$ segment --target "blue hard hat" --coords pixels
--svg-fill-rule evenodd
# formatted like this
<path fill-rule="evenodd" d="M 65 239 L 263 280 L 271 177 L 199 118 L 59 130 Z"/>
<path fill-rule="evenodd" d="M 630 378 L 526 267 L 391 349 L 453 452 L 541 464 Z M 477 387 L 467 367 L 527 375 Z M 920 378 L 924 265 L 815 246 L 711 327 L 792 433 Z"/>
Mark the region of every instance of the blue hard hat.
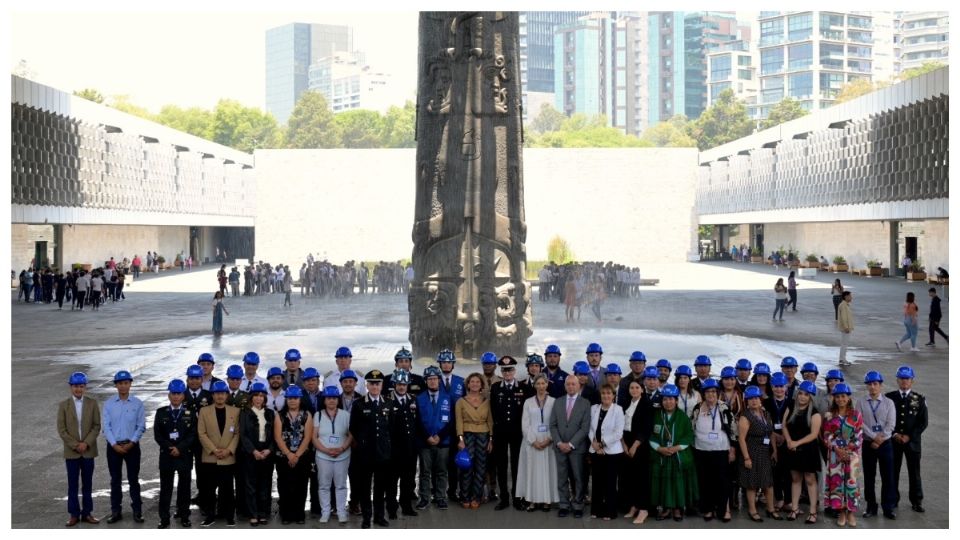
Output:
<path fill-rule="evenodd" d="M 130 372 L 125 370 L 119 370 L 115 375 L 113 382 L 116 383 L 122 381 L 132 381 L 133 378 Z"/>
<path fill-rule="evenodd" d="M 229 393 L 229 388 L 226 382 L 222 381 L 216 381 L 211 385 L 210 392 L 213 393 L 218 393 L 222 392 L 225 393 Z"/>
<path fill-rule="evenodd" d="M 562 355 L 561 350 L 558 346 L 554 344 L 551 344 L 546 347 L 544 354 L 553 354 Z"/>
<path fill-rule="evenodd" d="M 762 398 L 762 393 L 759 387 L 754 385 L 750 385 L 745 389 L 744 394 L 744 399 L 758 398 Z"/>
<path fill-rule="evenodd" d="M 597 343 L 591 343 L 587 345 L 586 354 L 597 353 L 598 353 L 602 354 L 603 352 L 602 347 Z"/>
<path fill-rule="evenodd" d="M 470 456 L 466 449 L 462 449 L 457 452 L 455 456 L 455 463 L 458 468 L 462 470 L 469 470 L 472 466 L 472 461 Z"/>
<path fill-rule="evenodd" d="M 356 372 L 350 369 L 344 371 L 341 375 L 339 380 L 342 381 L 345 379 L 351 378 L 358 382 L 359 378 L 356 373 Z"/>
<path fill-rule="evenodd" d="M 69 376 L 69 385 L 87 385 L 87 379 L 86 375 L 82 372 L 75 372 Z"/>
<path fill-rule="evenodd" d="M 662 396 L 665 397 L 671 397 L 675 398 L 679 396 L 680 392 L 678 386 L 671 384 L 665 384 L 661 390 Z"/>
<path fill-rule="evenodd" d="M 338 398 L 341 394 L 340 389 L 336 386 L 328 386 L 323 389 L 322 394 L 322 398 Z"/>
<path fill-rule="evenodd" d="M 659 375 L 658 369 L 654 366 L 647 366 L 644 370 L 643 374 L 643 378 L 651 378 L 658 379 Z"/>
<path fill-rule="evenodd" d="M 426 379 L 430 377 L 441 377 L 441 371 L 438 367 L 434 366 L 428 366 L 424 371 L 423 377 Z"/>
<path fill-rule="evenodd" d="M 255 352 L 247 352 L 243 358 L 243 363 L 248 364 L 255 365 L 259 365 L 260 361 L 259 355 Z"/>
<path fill-rule="evenodd" d="M 229 379 L 242 379 L 244 375 L 244 371 L 242 367 L 238 365 L 234 364 L 229 366 L 226 371 L 226 377 Z"/>
<path fill-rule="evenodd" d="M 267 374 L 267 379 L 268 379 L 274 376 L 281 376 L 283 375 L 283 371 L 281 368 L 277 367 L 270 367 Z"/>
<path fill-rule="evenodd" d="M 852 395 L 851 389 L 848 384 L 842 383 L 838 383 L 833 387 L 832 395 L 843 394 Z"/>
<path fill-rule="evenodd" d="M 174 379 L 169 382 L 168 387 L 168 393 L 185 393 L 187 388 L 185 382 L 179 379 Z"/>
<path fill-rule="evenodd" d="M 289 349 L 284 356 L 285 361 L 299 361 L 302 359 L 301 354 L 298 349 Z"/>
<path fill-rule="evenodd" d="M 198 365 L 195 364 L 188 367 L 185 375 L 189 378 L 203 378 L 203 369 Z"/>
<path fill-rule="evenodd" d="M 340 347 L 336 350 L 335 355 L 335 357 L 352 357 L 352 353 L 348 347 Z"/>
<path fill-rule="evenodd" d="M 663 368 L 672 369 L 671 363 L 666 359 L 662 359 L 657 360 L 656 367 L 659 368 Z"/>
<path fill-rule="evenodd" d="M 622 371 L 620 367 L 616 363 L 612 363 L 607 366 L 606 370 L 606 374 L 613 374 L 622 375 Z"/>
<path fill-rule="evenodd" d="M 641 351 L 633 351 L 630 356 L 629 361 L 631 362 L 635 361 L 639 361 L 646 362 L 646 358 L 645 354 Z"/>
<path fill-rule="evenodd" d="M 816 364 L 812 362 L 807 362 L 803 364 L 800 370 L 801 374 L 811 372 L 818 374 L 820 373 Z"/>
<path fill-rule="evenodd" d="M 736 378 L 736 372 L 735 368 L 730 366 L 725 366 L 727 367 L 722 368 L 720 376 L 721 376 L 721 379 L 726 378 Z"/>
<path fill-rule="evenodd" d="M 693 373 L 692 369 L 686 365 L 681 365 L 675 370 L 674 375 L 677 376 L 683 376 L 692 377 Z"/>
<path fill-rule="evenodd" d="M 403 347 L 395 354 L 394 358 L 395 362 L 401 360 L 413 360 L 413 356 L 411 352 L 404 347 Z"/>
<path fill-rule="evenodd" d="M 788 380 L 785 374 L 781 372 L 777 372 L 772 375 L 770 379 L 770 383 L 772 387 L 784 387 L 788 385 Z"/>
<path fill-rule="evenodd" d="M 902 366 L 897 369 L 896 378 L 913 379 L 915 376 L 914 370 L 909 366 Z"/>
<path fill-rule="evenodd" d="M 837 369 L 832 369 L 827 372 L 825 379 L 828 380 L 838 380 L 842 382 L 845 380 L 844 375 L 841 370 Z"/>
<path fill-rule="evenodd" d="M 780 367 L 798 367 L 797 359 L 791 356 L 787 356 L 782 359 Z"/>
<path fill-rule="evenodd" d="M 210 353 L 206 352 L 201 354 L 200 354 L 198 358 L 197 363 L 204 362 L 208 362 L 215 363 L 213 355 Z"/>
<path fill-rule="evenodd" d="M 752 370 L 752 365 L 749 360 L 745 358 L 740 358 L 736 363 L 735 367 L 739 370 Z"/>
<path fill-rule="evenodd" d="M 490 351 L 483 353 L 481 360 L 481 364 L 497 364 L 498 358 L 496 354 Z"/>
<path fill-rule="evenodd" d="M 302 380 L 305 380 L 315 378 L 319 378 L 320 375 L 317 369 L 312 367 L 309 367 L 304 370 L 302 377 Z"/>
<path fill-rule="evenodd" d="M 456 360 L 455 354 L 449 349 L 443 349 L 438 353 L 437 358 L 437 362 L 455 362 Z"/>
<path fill-rule="evenodd" d="M 883 383 L 883 378 L 880 372 L 876 371 L 870 371 L 866 373 L 864 380 L 864 384 L 868 384 L 874 382 Z"/>
<path fill-rule="evenodd" d="M 286 388 L 284 393 L 284 397 L 288 399 L 295 398 L 299 398 L 303 397 L 303 393 L 300 387 L 295 385 L 291 385 Z"/>
<path fill-rule="evenodd" d="M 809 381 L 804 381 L 799 384 L 798 389 L 807 393 L 811 395 L 811 396 L 815 396 L 817 392 L 817 387 L 813 382 Z"/>
<path fill-rule="evenodd" d="M 573 366 L 573 373 L 576 375 L 585 375 L 590 373 L 590 369 L 589 364 L 585 361 L 577 361 Z"/>
<path fill-rule="evenodd" d="M 529 366 L 534 364 L 538 365 L 542 367 L 546 365 L 545 364 L 543 357 L 538 354 L 534 353 L 528 355 L 526 361 L 526 365 Z"/>
<path fill-rule="evenodd" d="M 251 387 L 249 392 L 251 395 L 258 393 L 267 394 L 267 386 L 260 382 L 255 382 Z"/>
<path fill-rule="evenodd" d="M 771 372 L 769 367 L 766 363 L 757 363 L 754 369 L 754 375 L 765 375 L 770 376 Z"/>
<path fill-rule="evenodd" d="M 709 389 L 719 390 L 719 384 L 714 378 L 709 378 L 702 382 L 701 388 L 701 392 L 704 392 Z"/>
<path fill-rule="evenodd" d="M 710 366 L 712 365 L 711 359 L 705 355 L 700 355 L 695 359 L 694 366 L 699 366 L 703 365 Z"/>
<path fill-rule="evenodd" d="M 398 369 L 393 372 L 393 384 L 410 384 L 410 375 L 408 371 L 403 369 Z"/>

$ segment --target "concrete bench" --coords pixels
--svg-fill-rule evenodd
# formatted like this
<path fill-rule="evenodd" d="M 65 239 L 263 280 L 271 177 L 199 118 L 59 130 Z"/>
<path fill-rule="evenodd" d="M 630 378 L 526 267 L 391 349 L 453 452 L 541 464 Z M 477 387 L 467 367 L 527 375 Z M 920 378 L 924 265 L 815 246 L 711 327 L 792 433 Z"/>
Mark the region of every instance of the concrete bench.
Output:
<path fill-rule="evenodd" d="M 643 277 L 640 281 L 639 285 L 644 286 L 654 286 L 658 284 L 660 280 L 655 278 L 649 279 L 643 279 Z"/>
<path fill-rule="evenodd" d="M 815 279 L 818 272 L 816 268 L 799 268 L 797 272 L 800 278 L 806 278 Z"/>

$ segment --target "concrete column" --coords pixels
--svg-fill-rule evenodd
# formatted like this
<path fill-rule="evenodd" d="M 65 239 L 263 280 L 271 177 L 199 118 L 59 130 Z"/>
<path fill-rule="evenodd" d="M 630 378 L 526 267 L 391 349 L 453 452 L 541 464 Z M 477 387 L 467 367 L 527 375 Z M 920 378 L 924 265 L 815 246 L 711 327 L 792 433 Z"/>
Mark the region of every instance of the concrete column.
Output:
<path fill-rule="evenodd" d="M 52 265 L 61 271 L 65 271 L 63 256 L 63 224 L 53 224 L 53 258 Z"/>
<path fill-rule="evenodd" d="M 900 263 L 899 252 L 899 221 L 889 221 L 889 232 L 888 236 L 889 240 L 889 261 L 886 266 L 890 269 L 890 276 L 896 276 L 898 272 Z"/>

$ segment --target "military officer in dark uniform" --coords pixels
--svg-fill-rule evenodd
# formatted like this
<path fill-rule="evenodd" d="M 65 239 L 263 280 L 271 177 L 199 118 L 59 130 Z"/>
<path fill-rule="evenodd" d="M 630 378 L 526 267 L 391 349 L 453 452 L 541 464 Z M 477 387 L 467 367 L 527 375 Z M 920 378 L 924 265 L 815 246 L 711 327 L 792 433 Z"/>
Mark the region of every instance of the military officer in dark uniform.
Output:
<path fill-rule="evenodd" d="M 523 387 L 526 398 L 532 397 L 536 392 L 532 385 L 534 378 L 542 372 L 545 366 L 545 363 L 543 357 L 535 353 L 527 355 L 526 364 L 528 375 L 526 379 L 522 381 L 521 386 Z"/>
<path fill-rule="evenodd" d="M 418 428 L 420 422 L 416 396 L 408 393 L 410 373 L 398 368 L 392 375 L 394 386 L 391 397 L 393 404 L 391 431 L 391 448 L 392 456 L 389 483 L 386 490 L 386 505 L 389 519 L 396 520 L 398 507 L 404 516 L 417 516 L 412 503 L 415 498 L 415 480 L 419 453 Z M 398 480 L 399 482 L 399 505 L 397 499 Z"/>
<path fill-rule="evenodd" d="M 202 388 L 202 378 L 204 374 L 203 369 L 200 365 L 195 364 L 188 367 L 186 374 L 187 376 L 187 389 L 184 404 L 191 412 L 195 422 L 199 415 L 200 408 L 213 404 L 212 394 L 208 391 Z M 190 501 L 198 506 L 202 509 L 207 507 L 201 503 L 200 494 L 204 492 L 201 488 L 202 481 L 199 472 L 201 465 L 201 457 L 202 453 L 199 438 L 195 438 L 193 445 L 192 454 L 197 472 L 195 477 L 198 491 L 198 495 Z"/>
<path fill-rule="evenodd" d="M 924 396 L 912 390 L 915 373 L 911 366 L 901 366 L 897 372 L 898 390 L 887 393 L 887 397 L 894 402 L 896 409 L 896 421 L 893 437 L 894 466 L 895 470 L 894 477 L 899 481 L 903 458 L 906 455 L 909 483 L 909 498 L 913 510 L 921 513 L 925 511 L 922 505 L 923 493 L 920 472 L 921 444 L 921 434 L 928 426 L 928 412 Z M 899 486 L 898 484 L 896 501 L 900 500 Z"/>
<path fill-rule="evenodd" d="M 551 344 L 546 347 L 544 354 L 546 367 L 545 374 L 547 375 L 549 383 L 548 388 L 548 395 L 556 399 L 567 394 L 564 387 L 566 379 L 569 375 L 559 367 L 562 352 L 556 344 Z"/>
<path fill-rule="evenodd" d="M 300 366 L 302 357 L 298 349 L 290 349 L 285 352 L 284 359 L 286 368 L 283 372 L 283 388 L 285 389 L 291 385 L 302 386 L 304 371 Z"/>
<path fill-rule="evenodd" d="M 178 475 L 177 492 L 177 513 L 182 527 L 190 527 L 190 494 L 193 447 L 196 440 L 197 417 L 193 411 L 183 403 L 187 386 L 182 380 L 176 379 L 169 383 L 168 392 L 169 406 L 160 407 L 156 413 L 154 421 L 154 437 L 160 449 L 159 464 L 160 479 L 159 512 L 160 519 L 157 529 L 167 529 L 170 524 L 170 509 L 173 492 L 174 475 Z"/>
<path fill-rule="evenodd" d="M 389 396 L 394 389 L 395 381 L 394 379 L 396 370 L 403 370 L 407 372 L 409 376 L 409 383 L 407 387 L 407 393 L 411 395 L 416 399 L 419 394 L 426 389 L 425 383 L 422 376 L 412 372 L 413 354 L 403 346 L 395 355 L 395 370 L 394 374 L 387 375 L 385 379 L 383 393 Z"/>
<path fill-rule="evenodd" d="M 350 419 L 350 431 L 356 443 L 351 459 L 351 465 L 355 465 L 357 482 L 356 487 L 362 510 L 362 528 L 371 528 L 371 517 L 378 526 L 389 527 L 389 523 L 384 516 L 385 493 L 390 476 L 391 444 L 391 433 L 393 401 L 381 395 L 384 377 L 381 371 L 373 369 L 365 376 L 367 395 L 361 400 L 353 404 Z M 373 499 L 371 502 L 371 483 L 373 488 Z"/>
<path fill-rule="evenodd" d="M 248 407 L 249 399 L 249 394 L 239 389 L 243 380 L 244 371 L 241 366 L 235 364 L 228 367 L 226 374 L 227 378 L 227 383 L 230 391 L 227 398 L 227 405 L 233 406 L 242 410 Z"/>
<path fill-rule="evenodd" d="M 660 390 L 659 369 L 654 366 L 648 366 L 644 372 L 644 397 L 649 401 L 651 413 L 656 409 L 661 408 L 662 397 Z"/>
<path fill-rule="evenodd" d="M 508 507 L 512 497 L 514 509 L 523 510 L 521 499 L 515 496 L 520 447 L 523 441 L 522 426 L 522 410 L 526 395 L 524 389 L 515 379 L 517 362 L 513 357 L 505 355 L 500 358 L 499 364 L 503 380 L 493 385 L 490 395 L 490 404 L 493 421 L 493 457 L 496 464 L 500 500 L 494 510 L 502 510 Z M 507 476 L 509 463 L 511 477 L 513 490 L 508 489 Z"/>

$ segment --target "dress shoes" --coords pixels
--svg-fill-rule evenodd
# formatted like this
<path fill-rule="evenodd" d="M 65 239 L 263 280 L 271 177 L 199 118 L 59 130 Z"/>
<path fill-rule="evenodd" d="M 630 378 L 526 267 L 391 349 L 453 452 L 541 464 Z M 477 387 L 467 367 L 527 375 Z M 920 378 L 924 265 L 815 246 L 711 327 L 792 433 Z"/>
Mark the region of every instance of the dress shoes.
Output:
<path fill-rule="evenodd" d="M 409 509 L 405 509 L 401 510 L 401 514 L 404 516 L 412 517 L 416 517 L 420 514 L 411 508 Z"/>
<path fill-rule="evenodd" d="M 582 519 L 583 517 L 583 511 L 581 510 L 574 510 L 573 513 L 573 517 L 576 519 Z"/>
<path fill-rule="evenodd" d="M 208 527 L 212 526 L 215 522 L 216 521 L 214 517 L 206 517 L 201 523 L 201 527 Z"/>
<path fill-rule="evenodd" d="M 169 528 L 171 522 L 167 521 L 162 521 L 158 523 L 157 528 L 158 529 L 165 529 Z"/>
<path fill-rule="evenodd" d="M 913 504 L 912 507 L 913 511 L 920 513 L 924 513 L 925 511 L 921 504 Z"/>
<path fill-rule="evenodd" d="M 498 511 L 504 510 L 510 506 L 510 504 L 506 499 L 502 500 L 495 506 L 495 510 Z"/>
<path fill-rule="evenodd" d="M 369 519 L 364 519 L 362 522 L 361 528 L 364 529 L 370 529 L 371 527 L 371 523 Z"/>
<path fill-rule="evenodd" d="M 883 514 L 884 517 L 889 520 L 896 520 L 896 516 L 894 512 L 892 511 L 884 511 Z"/>
<path fill-rule="evenodd" d="M 416 506 L 417 511 L 418 510 L 424 510 L 429 507 L 429 501 L 426 499 L 420 499 Z"/>
<path fill-rule="evenodd" d="M 82 518 L 81 521 L 85 523 L 96 525 L 100 523 L 100 520 L 96 518 L 91 515 L 89 515 Z"/>
<path fill-rule="evenodd" d="M 381 517 L 382 518 L 374 519 L 374 524 L 375 524 L 380 527 L 388 527 L 390 526 L 389 521 Z"/>
<path fill-rule="evenodd" d="M 133 516 L 133 521 L 137 523 L 144 523 L 145 521 L 141 513 L 135 513 Z"/>
<path fill-rule="evenodd" d="M 122 520 L 122 514 L 118 513 L 114 514 L 112 514 L 106 521 L 106 523 L 111 524 L 118 522 Z"/>
<path fill-rule="evenodd" d="M 79 522 L 80 521 L 78 517 L 72 516 L 71 517 L 65 524 L 66 527 L 71 527 L 76 526 Z"/>
<path fill-rule="evenodd" d="M 558 517 L 563 518 L 568 517 L 570 513 L 569 510 L 565 509 L 560 509 L 558 512 Z"/>
<path fill-rule="evenodd" d="M 868 510 L 863 513 L 862 516 L 864 518 L 869 518 L 876 517 L 877 515 L 877 511 L 868 509 Z"/>
<path fill-rule="evenodd" d="M 398 518 L 398 516 L 396 512 L 395 511 L 393 512 L 388 512 L 388 518 L 391 520 L 397 520 Z"/>
<path fill-rule="evenodd" d="M 188 519 L 181 519 L 180 524 L 182 528 L 190 528 L 192 525 L 191 521 Z"/>

